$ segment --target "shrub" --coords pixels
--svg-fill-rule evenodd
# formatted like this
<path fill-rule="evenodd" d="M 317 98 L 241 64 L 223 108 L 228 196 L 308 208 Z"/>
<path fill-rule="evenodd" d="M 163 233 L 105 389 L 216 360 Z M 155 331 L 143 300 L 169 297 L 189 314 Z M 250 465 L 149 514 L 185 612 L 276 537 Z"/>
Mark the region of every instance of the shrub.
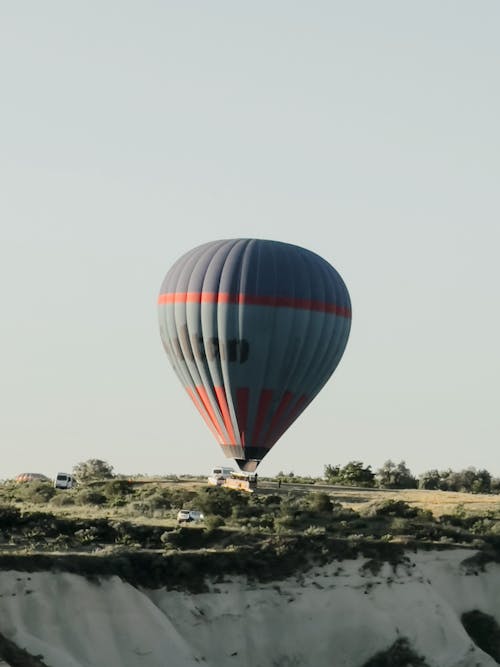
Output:
<path fill-rule="evenodd" d="M 13 507 L 6 505 L 2 505 L 0 508 L 0 529 L 10 529 L 15 526 L 19 523 L 21 519 L 21 515 L 20 511 L 17 507 Z"/>
<path fill-rule="evenodd" d="M 164 531 L 160 536 L 160 541 L 165 548 L 171 548 L 172 546 L 176 546 L 176 541 L 175 536 L 173 540 L 172 537 L 176 535 L 176 531 Z"/>
<path fill-rule="evenodd" d="M 107 500 L 106 496 L 100 492 L 89 489 L 84 489 L 79 490 L 76 496 L 76 501 L 81 504 L 97 505 L 97 506 L 106 504 Z"/>
<path fill-rule="evenodd" d="M 218 487 L 208 487 L 198 493 L 196 499 L 200 509 L 207 515 L 218 515 L 219 517 L 228 518 L 231 514 L 233 509 L 234 503 L 238 496 L 238 492 Z"/>
<path fill-rule="evenodd" d="M 94 526 L 89 526 L 75 531 L 74 536 L 77 540 L 83 544 L 90 544 L 95 542 L 99 540 L 101 536 L 98 528 Z"/>
<path fill-rule="evenodd" d="M 133 515 L 138 515 L 151 518 L 153 517 L 157 518 L 174 517 L 176 511 L 169 506 L 169 500 L 161 494 L 155 494 L 147 498 L 139 500 L 135 500 L 129 503 L 128 507 Z"/>
<path fill-rule="evenodd" d="M 170 490 L 164 489 L 161 493 L 167 497 L 168 496 L 172 508 L 181 509 L 190 503 L 197 496 L 196 492 L 185 489 L 174 489 Z"/>
<path fill-rule="evenodd" d="M 92 480 L 103 479 L 109 479 L 113 477 L 113 467 L 105 461 L 98 459 L 91 459 L 79 463 L 73 467 L 73 474 L 79 482 L 86 482 Z"/>
<path fill-rule="evenodd" d="M 311 525 L 304 531 L 304 535 L 309 536 L 313 536 L 324 535 L 326 531 L 324 527 L 317 526 L 313 526 Z"/>
<path fill-rule="evenodd" d="M 237 521 L 241 519 L 252 518 L 252 517 L 261 516 L 263 513 L 263 508 L 253 505 L 235 505 L 232 509 L 232 518 Z"/>
<path fill-rule="evenodd" d="M 373 487 L 375 483 L 375 475 L 371 470 L 371 466 L 364 467 L 362 462 L 358 461 L 352 461 L 343 467 L 328 465 L 324 466 L 324 476 L 328 483 L 349 486 L 354 486 Z"/>
<path fill-rule="evenodd" d="M 289 530 L 297 526 L 297 520 L 293 515 L 289 514 L 284 514 L 284 515 L 277 517 L 274 522 L 277 530 L 279 531 L 283 529 Z"/>
<path fill-rule="evenodd" d="M 405 518 L 401 517 L 393 517 L 389 525 L 389 529 L 392 534 L 414 534 L 414 529 L 413 522 L 412 522 Z"/>
<path fill-rule="evenodd" d="M 333 506 L 332 501 L 330 497 L 327 493 L 322 492 L 320 493 L 312 493 L 309 499 L 310 506 L 312 510 L 319 512 L 332 512 Z"/>
<path fill-rule="evenodd" d="M 418 484 L 417 480 L 406 465 L 404 461 L 400 461 L 397 465 L 392 460 L 388 460 L 383 465 L 376 473 L 376 477 L 379 484 L 382 488 L 417 488 Z"/>
<path fill-rule="evenodd" d="M 20 500 L 37 504 L 42 504 L 47 502 L 55 495 L 56 491 L 51 483 L 38 481 L 31 482 L 28 482 L 16 488 L 16 495 Z"/>
<path fill-rule="evenodd" d="M 214 515 L 208 516 L 205 520 L 205 528 L 207 532 L 211 532 L 219 528 L 225 524 L 224 520 L 222 516 L 213 514 Z"/>
<path fill-rule="evenodd" d="M 418 516 L 419 512 L 417 508 L 411 507 L 407 502 L 390 499 L 378 504 L 375 508 L 375 515 L 380 516 L 385 516 L 405 518 L 413 518 Z"/>
<path fill-rule="evenodd" d="M 274 494 L 271 494 L 264 496 L 263 501 L 265 506 L 275 506 L 280 505 L 282 501 L 282 497 L 279 495 Z M 256 498 L 260 498 L 257 495 Z"/>
<path fill-rule="evenodd" d="M 164 510 L 165 509 L 171 509 L 172 505 L 171 501 L 168 496 L 162 493 L 156 493 L 147 498 L 147 503 L 153 511 L 160 509 Z"/>
<path fill-rule="evenodd" d="M 129 481 L 125 479 L 113 479 L 105 482 L 103 486 L 102 491 L 108 498 L 112 498 L 128 496 L 133 494 L 133 488 Z"/>
<path fill-rule="evenodd" d="M 57 507 L 68 506 L 75 505 L 75 500 L 74 495 L 66 492 L 61 492 L 52 497 L 50 501 L 50 504 Z"/>

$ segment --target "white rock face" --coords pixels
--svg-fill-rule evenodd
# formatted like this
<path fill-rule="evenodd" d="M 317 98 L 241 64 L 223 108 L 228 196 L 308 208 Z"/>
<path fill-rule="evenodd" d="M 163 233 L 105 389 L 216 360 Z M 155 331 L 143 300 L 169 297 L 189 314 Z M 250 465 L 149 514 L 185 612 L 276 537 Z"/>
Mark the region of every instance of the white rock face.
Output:
<path fill-rule="evenodd" d="M 211 586 L 211 592 L 197 595 L 165 590 L 139 590 L 115 577 L 93 583 L 77 575 L 44 573 L 0 572 L 0 632 L 30 653 L 43 656 L 44 662 L 51 667 L 190 667 L 201 664 L 211 667 L 360 667 L 377 652 L 385 649 L 404 636 L 431 667 L 496 667 L 498 663 L 474 645 L 461 624 L 460 614 L 476 609 L 493 616 L 500 625 L 500 564 L 489 564 L 483 573 L 470 574 L 461 562 L 475 553 L 465 550 L 408 553 L 408 564 L 394 569 L 386 563 L 376 575 L 364 567 L 365 559 L 336 562 L 313 570 L 302 576 L 270 584 L 252 584 L 241 578 Z"/>

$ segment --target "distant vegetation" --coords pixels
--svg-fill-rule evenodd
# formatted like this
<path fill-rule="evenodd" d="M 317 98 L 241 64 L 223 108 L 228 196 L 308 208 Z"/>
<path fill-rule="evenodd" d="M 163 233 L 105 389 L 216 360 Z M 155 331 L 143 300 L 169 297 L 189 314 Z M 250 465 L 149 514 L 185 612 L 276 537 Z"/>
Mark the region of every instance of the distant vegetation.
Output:
<path fill-rule="evenodd" d="M 397 464 L 388 459 L 381 468 L 373 472 L 370 465 L 366 466 L 360 461 L 352 461 L 342 467 L 338 465 L 325 465 L 324 470 L 324 477 L 327 483 L 346 486 L 357 486 L 371 488 L 400 489 L 419 489 L 452 491 L 470 493 L 485 493 L 500 494 L 500 478 L 494 478 L 487 470 L 470 467 L 460 471 L 453 471 L 449 469 L 442 471 L 430 470 L 417 477 L 413 475 L 403 460 Z"/>
<path fill-rule="evenodd" d="M 81 482 L 87 482 L 94 479 L 111 479 L 113 476 L 113 467 L 105 461 L 98 459 L 91 459 L 79 463 L 73 467 L 73 475 Z"/>

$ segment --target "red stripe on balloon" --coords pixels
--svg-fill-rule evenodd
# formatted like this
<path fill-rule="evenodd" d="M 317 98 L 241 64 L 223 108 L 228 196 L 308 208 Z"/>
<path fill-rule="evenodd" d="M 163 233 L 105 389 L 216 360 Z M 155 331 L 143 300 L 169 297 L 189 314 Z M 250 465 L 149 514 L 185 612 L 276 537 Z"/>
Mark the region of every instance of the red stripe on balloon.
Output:
<path fill-rule="evenodd" d="M 228 432 L 230 441 L 228 444 L 236 445 L 235 435 L 229 410 L 226 398 L 225 391 L 223 387 L 217 386 L 219 387 L 214 387 L 216 395 L 222 414 L 225 426 Z"/>
<path fill-rule="evenodd" d="M 267 447 L 271 448 L 287 430 L 295 420 L 303 411 L 310 401 L 309 397 L 305 395 L 301 395 L 296 402 L 280 426 L 280 427 L 271 437 L 270 442 L 266 443 Z"/>
<path fill-rule="evenodd" d="M 205 407 L 200 401 L 191 388 L 187 387 L 186 390 L 192 401 L 209 428 L 216 439 L 220 444 L 224 444 L 224 439 L 214 425 L 206 411 Z"/>
<path fill-rule="evenodd" d="M 225 444 L 226 438 L 221 428 L 214 411 L 210 403 L 206 389 L 202 386 L 196 386 L 196 389 L 201 400 L 207 412 L 210 419 L 217 431 L 221 439 Z"/>
<path fill-rule="evenodd" d="M 274 441 L 272 439 L 274 432 L 280 430 L 281 423 L 284 419 L 286 415 L 287 408 L 288 408 L 293 397 L 292 392 L 286 391 L 283 396 L 273 417 L 270 425 L 264 439 L 265 443 Z"/>
<path fill-rule="evenodd" d="M 282 307 L 286 307 L 296 309 L 330 313 L 350 319 L 352 315 L 351 309 L 331 303 L 321 301 L 304 299 L 298 299 L 289 297 L 261 296 L 227 293 L 203 292 L 181 292 L 177 293 L 170 293 L 160 294 L 158 298 L 158 305 L 164 305 L 182 303 L 204 303 L 231 304 Z"/>
<path fill-rule="evenodd" d="M 249 387 L 239 387 L 236 391 L 236 404 L 237 418 L 240 434 L 241 443 L 244 447 L 245 445 L 248 417 L 249 393 Z"/>
<path fill-rule="evenodd" d="M 267 416 L 272 398 L 273 391 L 269 389 L 263 389 L 260 394 L 254 430 L 252 434 L 252 445 L 258 445 L 259 443 L 260 433 L 264 424 L 265 419 Z"/>

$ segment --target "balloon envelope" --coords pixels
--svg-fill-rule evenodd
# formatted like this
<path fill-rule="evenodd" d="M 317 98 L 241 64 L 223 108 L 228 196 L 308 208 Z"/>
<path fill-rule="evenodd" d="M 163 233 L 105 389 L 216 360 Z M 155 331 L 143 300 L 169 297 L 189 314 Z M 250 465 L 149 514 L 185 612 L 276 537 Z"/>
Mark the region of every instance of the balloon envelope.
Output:
<path fill-rule="evenodd" d="M 210 242 L 195 248 L 179 259 L 168 272 L 162 284 L 158 301 L 161 340 L 175 372 L 227 457 L 235 459 L 242 470 L 253 471 L 276 442 L 322 388 L 335 369 L 344 351 L 350 331 L 351 307 L 348 291 L 340 275 L 328 262 L 309 250 L 283 242 L 254 239 L 235 239 Z"/>

